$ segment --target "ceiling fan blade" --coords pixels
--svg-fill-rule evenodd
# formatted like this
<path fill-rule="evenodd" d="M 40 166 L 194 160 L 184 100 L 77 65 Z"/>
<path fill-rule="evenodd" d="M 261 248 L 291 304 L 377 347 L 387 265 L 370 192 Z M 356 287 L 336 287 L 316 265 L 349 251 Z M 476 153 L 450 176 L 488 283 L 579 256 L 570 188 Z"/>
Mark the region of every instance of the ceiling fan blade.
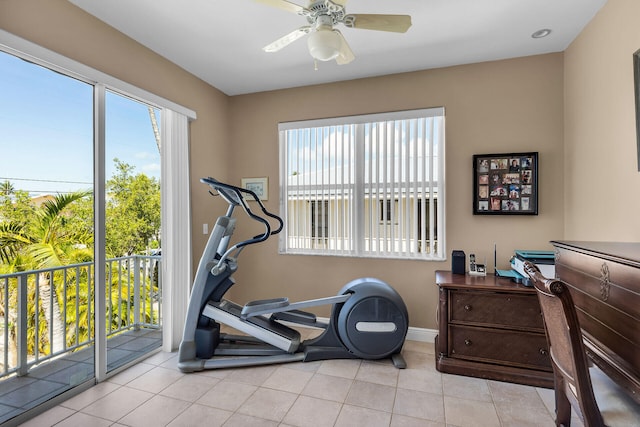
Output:
<path fill-rule="evenodd" d="M 263 51 L 268 52 L 276 52 L 280 50 L 293 42 L 307 34 L 311 31 L 312 27 L 310 26 L 304 26 L 284 36 L 268 45 L 263 48 Z"/>
<path fill-rule="evenodd" d="M 307 9 L 294 3 L 284 0 L 254 0 L 254 1 L 265 4 L 272 7 L 278 8 L 283 10 L 301 15 L 308 10 Z"/>
<path fill-rule="evenodd" d="M 373 14 L 352 14 L 345 17 L 345 25 L 348 27 L 362 29 L 403 33 L 407 31 L 411 26 L 411 16 L 407 15 L 395 15 Z"/>
<path fill-rule="evenodd" d="M 337 30 L 333 30 L 341 37 L 341 44 L 339 53 L 336 59 L 337 64 L 342 65 L 347 64 L 354 60 L 355 56 L 343 35 Z"/>

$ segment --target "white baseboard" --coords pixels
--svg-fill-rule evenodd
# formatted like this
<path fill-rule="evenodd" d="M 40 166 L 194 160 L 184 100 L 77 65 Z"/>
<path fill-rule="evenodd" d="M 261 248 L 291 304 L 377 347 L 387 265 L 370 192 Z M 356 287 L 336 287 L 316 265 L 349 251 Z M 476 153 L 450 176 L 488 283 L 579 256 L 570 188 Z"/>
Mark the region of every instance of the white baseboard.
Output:
<path fill-rule="evenodd" d="M 438 332 L 437 330 L 423 328 L 409 327 L 406 338 L 408 340 L 424 342 L 434 343 Z"/>

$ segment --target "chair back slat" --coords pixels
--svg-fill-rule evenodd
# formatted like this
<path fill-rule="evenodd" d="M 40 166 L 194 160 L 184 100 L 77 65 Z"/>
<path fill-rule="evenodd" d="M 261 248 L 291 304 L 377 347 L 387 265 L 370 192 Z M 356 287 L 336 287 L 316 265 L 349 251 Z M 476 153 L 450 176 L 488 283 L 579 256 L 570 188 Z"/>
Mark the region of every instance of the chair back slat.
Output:
<path fill-rule="evenodd" d="M 557 425 L 569 425 L 571 414 L 571 405 L 582 419 L 585 427 L 603 427 L 604 423 L 594 395 L 590 377 L 587 357 L 582 338 L 582 334 L 573 300 L 566 284 L 560 280 L 545 278 L 534 264 L 525 261 L 525 271 L 531 278 L 537 293 L 542 311 L 546 333 L 550 348 L 550 352 L 555 381 L 556 397 Z"/>

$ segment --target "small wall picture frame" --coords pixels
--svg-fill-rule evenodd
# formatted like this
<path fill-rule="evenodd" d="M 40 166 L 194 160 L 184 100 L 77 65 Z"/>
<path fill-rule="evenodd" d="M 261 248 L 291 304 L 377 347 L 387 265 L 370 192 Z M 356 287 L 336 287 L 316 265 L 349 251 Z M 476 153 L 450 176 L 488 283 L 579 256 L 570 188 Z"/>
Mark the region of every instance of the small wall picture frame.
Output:
<path fill-rule="evenodd" d="M 483 154 L 473 156 L 473 215 L 538 215 L 538 152 L 524 152 L 522 153 Z"/>
<path fill-rule="evenodd" d="M 261 177 L 259 178 L 242 178 L 241 183 L 243 188 L 254 192 L 258 197 L 262 201 L 268 201 L 268 177 Z M 252 200 L 250 195 L 246 200 Z"/>

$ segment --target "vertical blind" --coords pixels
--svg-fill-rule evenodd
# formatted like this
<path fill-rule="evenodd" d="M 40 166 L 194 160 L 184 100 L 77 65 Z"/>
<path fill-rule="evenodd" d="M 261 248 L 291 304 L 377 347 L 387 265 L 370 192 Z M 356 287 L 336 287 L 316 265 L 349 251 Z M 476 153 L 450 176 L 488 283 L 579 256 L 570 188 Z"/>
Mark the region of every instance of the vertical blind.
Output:
<path fill-rule="evenodd" d="M 393 258 L 444 259 L 444 108 L 429 109 L 280 124 L 280 163 L 281 213 L 286 222 L 280 238 L 280 253 L 313 254 Z"/>

